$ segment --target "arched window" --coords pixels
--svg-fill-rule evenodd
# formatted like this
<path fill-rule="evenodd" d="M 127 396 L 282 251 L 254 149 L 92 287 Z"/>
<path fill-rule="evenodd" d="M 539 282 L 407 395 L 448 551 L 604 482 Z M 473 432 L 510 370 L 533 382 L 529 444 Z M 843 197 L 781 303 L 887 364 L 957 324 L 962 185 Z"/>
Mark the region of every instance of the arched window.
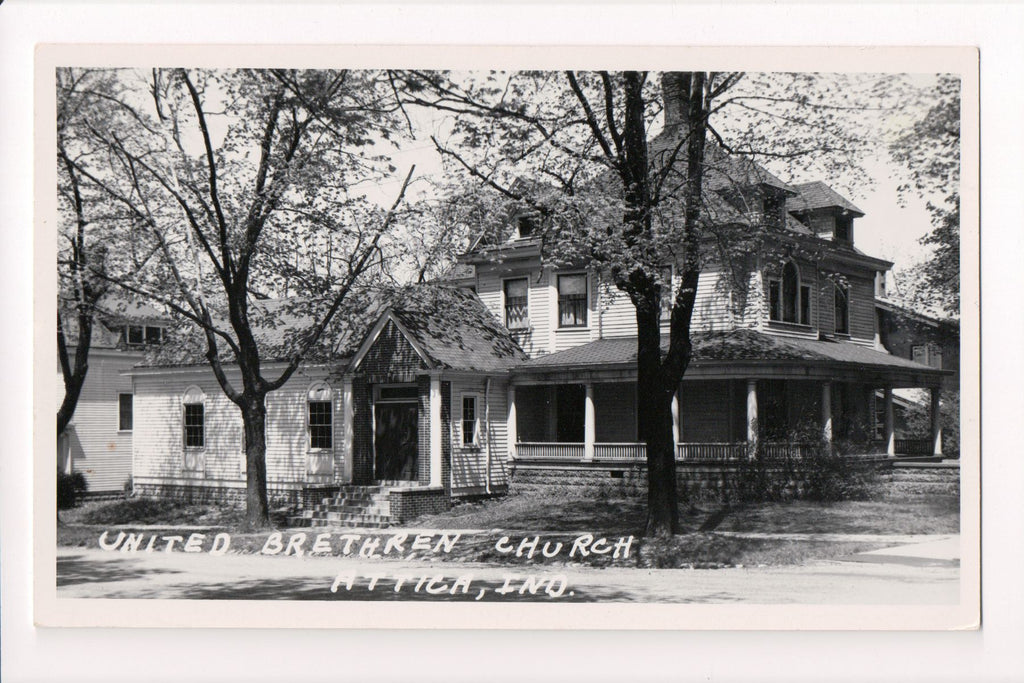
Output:
<path fill-rule="evenodd" d="M 332 399 L 333 393 L 331 387 L 322 381 L 311 386 L 307 394 L 307 420 L 308 444 L 310 449 L 327 450 L 333 448 L 333 408 Z"/>
<path fill-rule="evenodd" d="M 849 334 L 850 330 L 849 325 L 849 291 L 848 287 L 838 283 L 834 284 L 834 309 L 835 333 L 840 334 Z"/>
<path fill-rule="evenodd" d="M 810 325 L 811 286 L 800 282 L 799 270 L 793 261 L 789 261 L 782 267 L 781 278 L 769 279 L 769 314 L 771 320 L 776 321 L 806 325 Z"/>
<path fill-rule="evenodd" d="M 184 393 L 182 399 L 182 414 L 183 444 L 186 449 L 201 449 L 205 447 L 205 394 L 200 387 L 192 385 Z"/>

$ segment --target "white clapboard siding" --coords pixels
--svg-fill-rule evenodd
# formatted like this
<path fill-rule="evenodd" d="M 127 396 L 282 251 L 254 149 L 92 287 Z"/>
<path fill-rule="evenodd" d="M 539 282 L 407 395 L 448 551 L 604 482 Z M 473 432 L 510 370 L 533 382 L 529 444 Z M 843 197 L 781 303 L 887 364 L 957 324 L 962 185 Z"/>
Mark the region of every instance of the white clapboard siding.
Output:
<path fill-rule="evenodd" d="M 90 353 L 89 368 L 72 420 L 68 428 L 65 441 L 75 470 L 84 474 L 90 493 L 122 491 L 132 472 L 132 431 L 119 431 L 119 393 L 132 393 L 131 378 L 122 373 L 140 360 L 142 354 L 112 350 L 95 350 Z M 63 379 L 58 375 L 59 396 L 63 396 Z"/>
<path fill-rule="evenodd" d="M 239 408 L 228 399 L 209 370 L 197 370 L 189 373 L 145 374 L 135 376 L 137 437 L 133 448 L 135 475 L 141 482 L 148 483 L 186 479 L 209 483 L 240 482 L 245 480 L 245 460 L 242 417 Z M 299 370 L 281 389 L 267 396 L 266 456 L 268 484 L 301 484 L 307 481 L 307 466 L 308 443 L 306 402 L 309 388 L 315 383 L 324 379 L 324 374 L 315 370 Z M 191 386 L 199 386 L 205 394 L 205 446 L 202 450 L 203 471 L 189 472 L 184 467 L 185 454 L 182 433 L 182 395 Z M 334 481 L 340 480 L 344 468 L 343 437 L 344 429 L 340 382 L 328 382 L 332 388 L 333 422 Z"/>
<path fill-rule="evenodd" d="M 699 279 L 692 321 L 693 330 L 712 331 L 730 329 L 733 324 L 730 308 L 730 297 L 727 283 L 719 269 L 712 267 L 704 270 Z M 606 284 L 599 288 L 600 299 L 597 304 L 599 319 L 599 334 L 601 338 L 633 337 L 637 335 L 635 308 L 627 295 L 614 287 Z M 664 316 L 662 327 L 664 333 L 668 332 L 669 316 Z M 673 280 L 673 291 L 680 286 L 681 279 L 676 275 Z"/>
<path fill-rule="evenodd" d="M 452 489 L 456 495 L 484 493 L 487 486 L 487 444 L 490 443 L 490 483 L 492 488 L 506 486 L 508 481 L 506 460 L 507 454 L 507 380 L 492 379 L 488 391 L 482 379 L 460 379 L 452 382 L 452 417 L 451 421 L 452 463 Z M 480 433 L 479 448 L 462 448 L 462 396 L 468 393 L 476 395 Z"/>
<path fill-rule="evenodd" d="M 477 294 L 494 316 L 504 323 L 504 280 L 525 277 L 529 279 L 528 298 L 528 306 L 530 325 L 529 330 L 514 330 L 514 335 L 526 353 L 531 357 L 552 351 L 551 324 L 551 289 L 553 281 L 550 270 L 534 265 L 533 267 L 485 266 L 478 266 Z"/>

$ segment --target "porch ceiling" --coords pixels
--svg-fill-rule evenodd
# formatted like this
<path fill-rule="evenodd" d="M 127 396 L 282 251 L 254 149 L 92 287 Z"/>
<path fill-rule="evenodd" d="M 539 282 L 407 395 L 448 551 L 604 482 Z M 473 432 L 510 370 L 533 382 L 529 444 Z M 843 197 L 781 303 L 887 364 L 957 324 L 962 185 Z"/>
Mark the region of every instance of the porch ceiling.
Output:
<path fill-rule="evenodd" d="M 739 378 L 783 378 L 887 383 L 896 386 L 938 386 L 943 376 L 953 374 L 853 343 L 780 337 L 751 330 L 744 329 L 725 332 L 697 333 L 693 335 L 693 355 L 686 377 L 693 379 Z M 589 379 L 605 381 L 635 378 L 637 338 L 632 337 L 601 340 L 530 360 L 513 369 L 513 383 L 523 384 L 570 379 L 577 381 Z M 668 350 L 668 336 L 662 336 L 662 351 Z"/>

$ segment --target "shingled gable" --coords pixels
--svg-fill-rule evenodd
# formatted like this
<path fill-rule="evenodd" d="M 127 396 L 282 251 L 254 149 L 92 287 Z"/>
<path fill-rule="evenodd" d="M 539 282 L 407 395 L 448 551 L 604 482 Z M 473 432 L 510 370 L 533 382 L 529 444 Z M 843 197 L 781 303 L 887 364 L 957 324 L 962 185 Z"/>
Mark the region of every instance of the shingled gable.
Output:
<path fill-rule="evenodd" d="M 457 288 L 434 285 L 423 285 L 403 291 L 381 314 L 353 358 L 350 370 L 374 375 L 377 381 L 408 381 L 408 375 L 420 370 L 448 370 L 503 374 L 528 358 L 509 333 L 473 293 Z"/>

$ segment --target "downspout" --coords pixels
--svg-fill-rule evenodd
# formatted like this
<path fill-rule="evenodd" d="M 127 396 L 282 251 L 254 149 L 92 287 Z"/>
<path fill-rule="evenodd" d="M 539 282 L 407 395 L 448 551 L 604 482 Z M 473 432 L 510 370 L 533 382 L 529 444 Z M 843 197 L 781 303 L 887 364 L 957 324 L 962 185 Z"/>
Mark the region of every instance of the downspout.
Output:
<path fill-rule="evenodd" d="M 485 416 L 484 420 L 485 426 L 485 452 L 486 456 L 485 467 L 485 491 L 487 495 L 491 495 L 491 447 L 490 434 L 489 411 L 489 391 L 491 380 L 489 376 L 485 378 Z"/>

